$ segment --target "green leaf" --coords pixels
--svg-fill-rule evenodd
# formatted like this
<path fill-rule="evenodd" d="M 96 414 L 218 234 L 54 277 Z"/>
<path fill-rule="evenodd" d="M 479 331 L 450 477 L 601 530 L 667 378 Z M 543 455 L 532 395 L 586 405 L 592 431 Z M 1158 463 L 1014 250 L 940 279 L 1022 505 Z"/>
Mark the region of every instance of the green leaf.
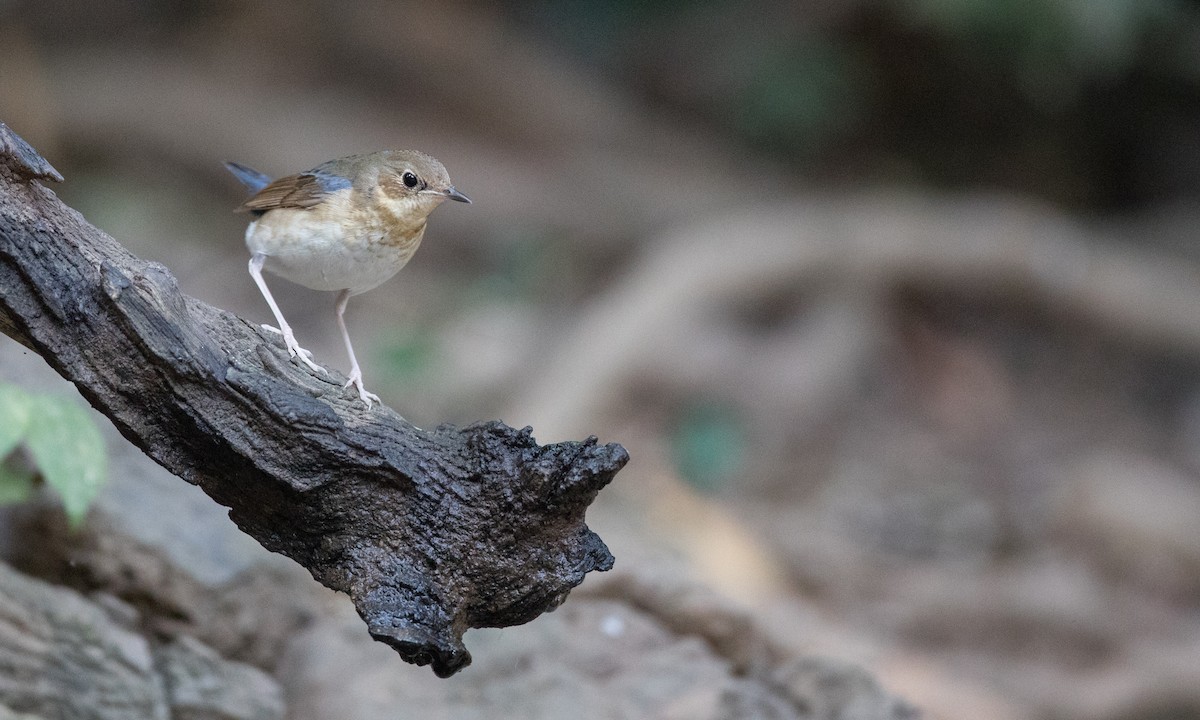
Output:
<path fill-rule="evenodd" d="M 0 460 L 4 459 L 13 450 L 24 435 L 28 426 L 33 402 L 29 395 L 16 386 L 8 385 L 0 385 Z"/>
<path fill-rule="evenodd" d="M 106 478 L 107 461 L 103 439 L 98 429 L 83 407 L 77 402 L 68 399 L 49 396 L 38 397 L 31 417 L 25 440 L 25 445 L 46 482 L 57 491 L 62 498 L 69 521 L 76 528 L 85 515 L 88 507 Z"/>
<path fill-rule="evenodd" d="M 33 483 L 34 473 L 27 469 L 19 467 L 10 461 L 0 462 L 0 505 L 5 505 L 23 502 L 31 497 L 34 487 Z"/>

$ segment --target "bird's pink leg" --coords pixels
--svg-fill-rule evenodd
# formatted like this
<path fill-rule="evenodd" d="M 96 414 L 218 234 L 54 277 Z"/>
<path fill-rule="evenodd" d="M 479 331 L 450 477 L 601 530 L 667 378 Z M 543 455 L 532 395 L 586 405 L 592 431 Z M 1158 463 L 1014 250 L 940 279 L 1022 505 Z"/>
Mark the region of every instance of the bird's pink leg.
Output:
<path fill-rule="evenodd" d="M 328 372 L 325 368 L 312 361 L 312 353 L 300 347 L 295 338 L 292 330 L 284 318 L 281 311 L 272 296 L 262 275 L 262 269 L 266 256 L 260 253 L 254 253 L 249 263 L 249 271 L 280 325 L 278 329 L 263 324 L 264 329 L 277 332 L 283 336 L 287 350 L 292 357 L 299 357 L 310 369 L 324 373 Z"/>
<path fill-rule="evenodd" d="M 361 399 L 370 408 L 373 402 L 381 402 L 380 397 L 365 390 L 363 386 L 361 369 L 355 355 L 344 319 L 344 313 L 351 294 L 350 289 L 344 289 L 338 293 L 335 306 L 338 325 L 350 359 L 351 367 L 348 381 L 344 387 L 348 387 L 352 384 L 357 388 Z"/>

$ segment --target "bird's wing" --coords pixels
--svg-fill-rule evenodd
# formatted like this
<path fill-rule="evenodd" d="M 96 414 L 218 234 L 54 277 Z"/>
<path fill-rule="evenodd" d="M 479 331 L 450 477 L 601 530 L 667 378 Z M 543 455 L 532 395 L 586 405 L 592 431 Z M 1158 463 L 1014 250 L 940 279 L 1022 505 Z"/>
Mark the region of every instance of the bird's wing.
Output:
<path fill-rule="evenodd" d="M 308 208 L 317 205 L 334 192 L 351 187 L 351 182 L 344 177 L 316 171 L 309 171 L 278 179 L 268 184 L 244 202 L 239 209 L 259 214 L 275 208 Z"/>

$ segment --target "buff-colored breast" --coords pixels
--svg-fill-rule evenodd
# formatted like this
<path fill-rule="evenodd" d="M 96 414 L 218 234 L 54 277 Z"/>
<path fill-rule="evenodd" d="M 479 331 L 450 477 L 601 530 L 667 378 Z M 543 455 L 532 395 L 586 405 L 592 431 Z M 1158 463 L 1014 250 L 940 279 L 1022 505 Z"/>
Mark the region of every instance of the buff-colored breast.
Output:
<path fill-rule="evenodd" d="M 276 208 L 265 213 L 247 228 L 246 243 L 249 251 L 266 255 L 265 269 L 288 280 L 312 289 L 332 291 L 350 289 L 353 294 L 365 292 L 388 280 L 406 264 L 418 248 L 424 233 L 428 211 L 420 201 L 392 199 L 377 191 L 370 198 L 354 197 L 358 190 L 348 189 L 332 194 L 312 208 Z"/>

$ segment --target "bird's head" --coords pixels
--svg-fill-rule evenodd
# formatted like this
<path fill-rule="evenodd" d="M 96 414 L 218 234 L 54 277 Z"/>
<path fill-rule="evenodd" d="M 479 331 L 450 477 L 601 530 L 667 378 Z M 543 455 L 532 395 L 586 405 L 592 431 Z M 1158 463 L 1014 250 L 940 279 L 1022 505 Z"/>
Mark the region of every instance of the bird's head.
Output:
<path fill-rule="evenodd" d="M 390 150 L 376 153 L 372 157 L 368 174 L 374 175 L 374 183 L 380 193 L 391 203 L 412 208 L 427 214 L 447 199 L 468 203 L 472 201 L 454 187 L 443 164 L 437 160 L 420 152 L 408 150 Z"/>

